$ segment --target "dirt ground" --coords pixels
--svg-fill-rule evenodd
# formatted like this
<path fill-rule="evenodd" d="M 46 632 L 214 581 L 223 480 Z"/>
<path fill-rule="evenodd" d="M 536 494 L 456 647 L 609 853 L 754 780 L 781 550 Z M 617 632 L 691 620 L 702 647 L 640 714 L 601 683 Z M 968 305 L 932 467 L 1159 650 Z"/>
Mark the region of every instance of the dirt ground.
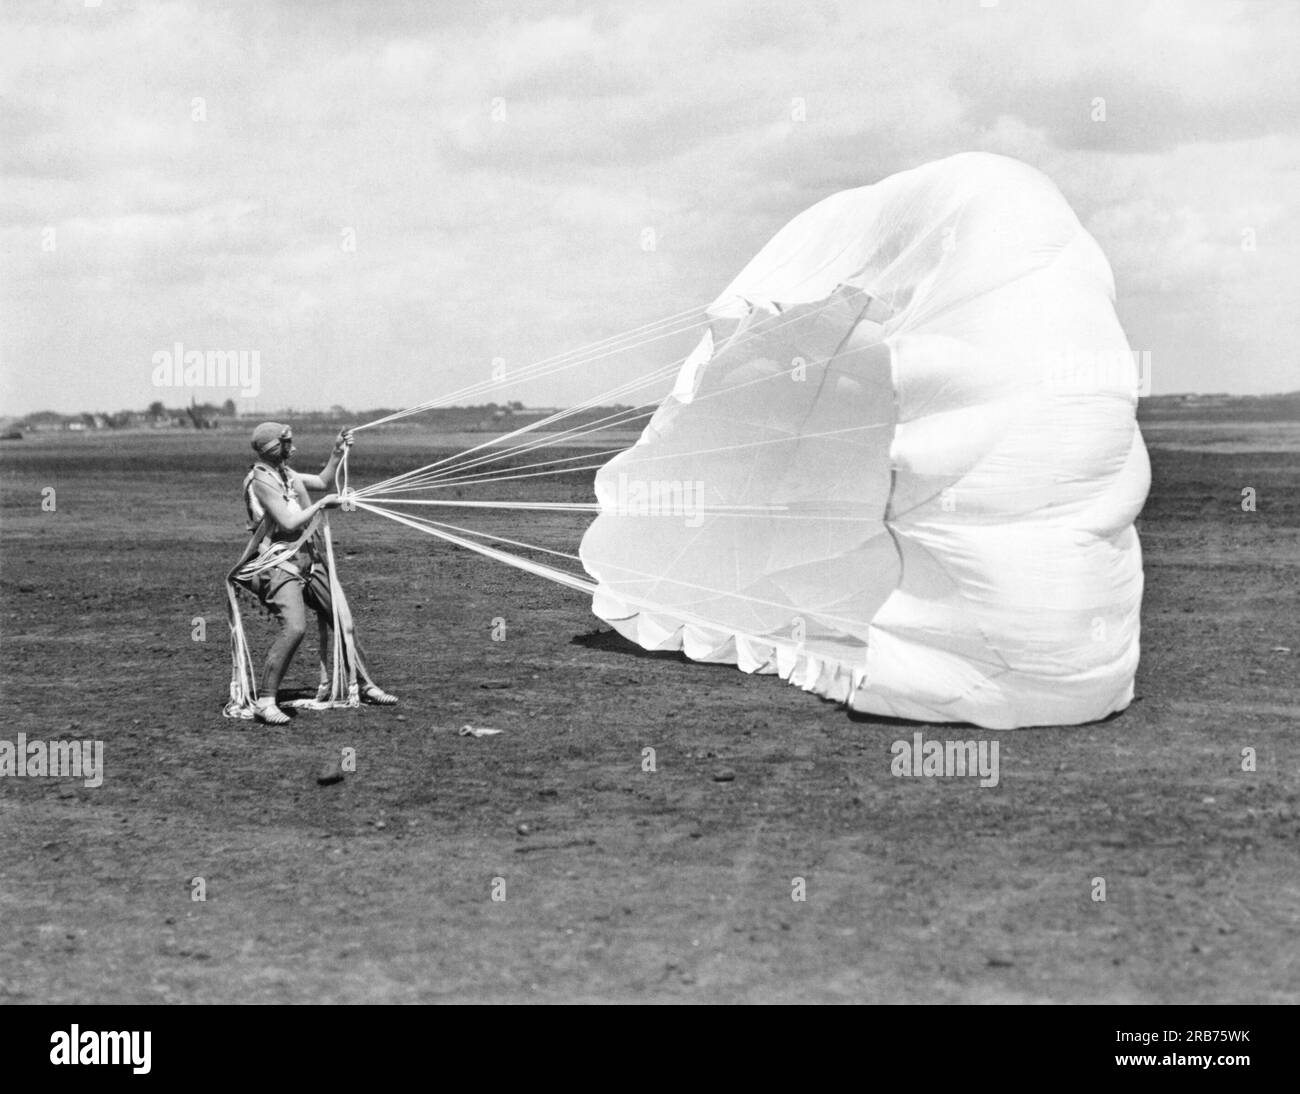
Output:
<path fill-rule="evenodd" d="M 36 438 L 0 444 L 0 673 L 6 717 L 0 739 L 102 739 L 107 773 L 98 789 L 67 778 L 0 778 L 0 1000 L 13 1003 L 570 1001 L 1047 1002 L 1295 1002 L 1300 999 L 1300 687 L 1300 437 L 1293 423 L 1213 428 L 1164 423 L 1149 431 L 1155 485 L 1140 524 L 1148 573 L 1137 702 L 1104 724 L 1000 733 L 1001 781 L 892 778 L 890 745 L 919 727 L 857 717 L 775 679 L 638 651 L 599 626 L 585 596 L 492 563 L 364 512 L 334 518 L 341 570 L 380 681 L 404 700 L 399 708 L 303 714 L 279 731 L 221 717 L 230 668 L 221 579 L 245 543 L 239 499 L 246 438 L 226 433 Z M 579 514 L 474 519 L 473 526 L 572 550 L 585 522 Z M 421 443 L 363 433 L 352 461 L 358 482 L 416 466 Z M 589 472 L 543 486 L 518 483 L 530 497 L 590 499 Z M 346 748 L 356 749 L 356 771 L 335 785 L 318 786 L 317 773 Z M 299 653 L 289 683 L 313 684 L 314 634 Z M 306 436 L 300 467 L 325 454 L 327 438 Z M 260 659 L 272 630 L 254 616 L 249 636 Z M 479 740 L 456 733 L 465 723 L 503 731 Z M 1241 510 L 1243 487 L 1257 490 L 1257 512 Z M 656 772 L 641 770 L 645 747 L 656 749 Z M 42 511 L 44 488 L 55 488 L 56 511 Z M 1255 749 L 1257 770 L 1242 771 L 1244 748 Z M 946 728 L 933 736 L 990 736 Z"/>

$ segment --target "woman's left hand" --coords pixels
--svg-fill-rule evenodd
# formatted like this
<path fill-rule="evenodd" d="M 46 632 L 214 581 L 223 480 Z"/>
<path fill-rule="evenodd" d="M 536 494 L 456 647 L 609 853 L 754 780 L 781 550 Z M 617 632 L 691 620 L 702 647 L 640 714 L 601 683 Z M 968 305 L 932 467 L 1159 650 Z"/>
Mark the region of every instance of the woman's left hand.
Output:
<path fill-rule="evenodd" d="M 342 455 L 353 443 L 353 432 L 349 429 L 344 429 L 340 431 L 335 443 L 334 448 L 335 454 Z"/>

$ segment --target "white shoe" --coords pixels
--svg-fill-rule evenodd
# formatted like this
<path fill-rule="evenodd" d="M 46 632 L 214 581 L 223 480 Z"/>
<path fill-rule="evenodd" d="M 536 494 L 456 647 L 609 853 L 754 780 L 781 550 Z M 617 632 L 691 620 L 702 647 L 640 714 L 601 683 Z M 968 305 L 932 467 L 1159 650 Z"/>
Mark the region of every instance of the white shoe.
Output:
<path fill-rule="evenodd" d="M 370 683 L 363 687 L 360 694 L 363 702 L 374 705 L 381 705 L 388 706 L 397 705 L 399 701 L 397 697 L 385 691 L 376 684 Z"/>
<path fill-rule="evenodd" d="M 279 708 L 275 699 L 271 698 L 264 699 L 258 698 L 254 704 L 254 717 L 256 721 L 269 725 L 282 725 L 287 724 L 291 721 L 290 717 Z"/>

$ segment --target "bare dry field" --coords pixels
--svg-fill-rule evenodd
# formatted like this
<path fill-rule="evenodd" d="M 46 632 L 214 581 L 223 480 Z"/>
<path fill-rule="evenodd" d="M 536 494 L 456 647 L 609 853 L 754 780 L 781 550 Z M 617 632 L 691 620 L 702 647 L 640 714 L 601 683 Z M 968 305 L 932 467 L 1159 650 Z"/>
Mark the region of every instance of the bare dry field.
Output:
<path fill-rule="evenodd" d="M 362 512 L 333 518 L 341 571 L 380 682 L 403 698 L 400 708 L 301 714 L 278 731 L 221 717 L 230 668 L 221 579 L 245 543 L 239 497 L 247 441 L 230 433 L 52 436 L 0 444 L 0 671 L 6 715 L 3 739 L 101 739 L 106 773 L 97 789 L 70 778 L 0 778 L 0 1000 L 13 1003 L 579 1001 L 720 1002 L 1295 1002 L 1300 999 L 1300 685 L 1300 428 L 1294 423 L 1218 426 L 1163 422 L 1149 430 L 1155 483 L 1140 525 L 1148 570 L 1137 702 L 1103 724 L 1000 733 L 1001 783 L 891 777 L 891 742 L 912 736 L 981 737 L 977 731 L 859 718 L 777 680 L 637 650 L 598 625 L 585 598 Z M 460 447 L 447 438 L 362 433 L 352 459 L 354 483 L 389 475 Z M 544 545 L 574 549 L 586 521 L 580 514 L 490 514 L 467 524 Z M 521 497 L 591 499 L 589 473 L 499 485 Z M 356 770 L 336 785 L 318 785 L 317 773 L 346 748 L 356 749 Z M 314 634 L 299 653 L 288 682 L 306 689 L 314 681 Z M 327 437 L 301 436 L 302 467 L 325 455 Z M 253 615 L 249 634 L 259 658 L 273 632 Z M 457 735 L 466 723 L 503 731 L 481 739 Z M 642 749 L 655 748 L 657 771 L 642 771 Z M 1257 492 L 1256 512 L 1241 507 L 1245 487 Z M 1242 771 L 1243 749 L 1254 749 L 1256 771 Z"/>

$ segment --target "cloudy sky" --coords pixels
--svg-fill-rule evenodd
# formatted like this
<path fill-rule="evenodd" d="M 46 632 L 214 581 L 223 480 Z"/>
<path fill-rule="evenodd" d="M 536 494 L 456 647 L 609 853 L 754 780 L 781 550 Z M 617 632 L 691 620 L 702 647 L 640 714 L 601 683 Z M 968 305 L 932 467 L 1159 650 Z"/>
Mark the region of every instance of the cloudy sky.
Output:
<path fill-rule="evenodd" d="M 245 408 L 411 405 L 489 376 L 495 358 L 508 370 L 711 300 L 784 221 L 823 196 L 956 151 L 982 148 L 1023 158 L 1055 179 L 1115 266 L 1120 314 L 1134 346 L 1151 351 L 1154 391 L 1266 392 L 1299 389 L 1300 4 L 1287 0 L 1149 2 L 1076 0 L 799 0 L 642 0 L 634 3 L 270 0 L 237 3 L 128 0 L 5 1 L 0 13 L 0 413 L 141 408 L 157 397 L 178 406 L 191 394 L 155 388 L 153 354 L 166 347 L 259 351 L 262 391 Z M 672 340 L 642 354 L 501 393 L 534 405 L 568 404 L 690 348 Z M 199 401 L 237 393 L 203 389 Z"/>

